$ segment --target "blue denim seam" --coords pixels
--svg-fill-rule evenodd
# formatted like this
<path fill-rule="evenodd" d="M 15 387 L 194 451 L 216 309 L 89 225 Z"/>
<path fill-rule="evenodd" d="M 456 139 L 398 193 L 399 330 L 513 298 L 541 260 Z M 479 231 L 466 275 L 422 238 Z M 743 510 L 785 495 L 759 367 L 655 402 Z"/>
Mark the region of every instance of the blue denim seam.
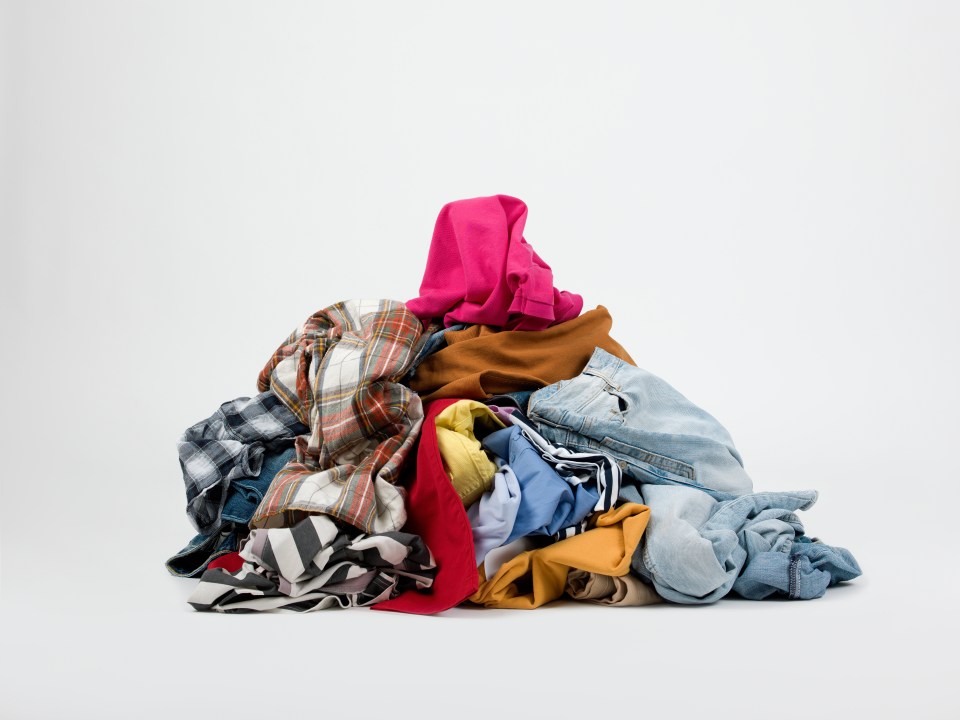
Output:
<path fill-rule="evenodd" d="M 619 392 L 622 391 L 622 387 L 618 384 L 609 376 L 600 370 L 588 366 L 583 370 L 583 374 L 597 377 L 601 379 L 609 386 Z"/>
<path fill-rule="evenodd" d="M 594 394 L 586 396 L 586 398 L 575 408 L 567 408 L 573 412 L 579 413 L 588 405 L 593 402 L 604 393 L 606 392 L 606 387 L 600 387 Z"/>
<path fill-rule="evenodd" d="M 688 464 L 670 457 L 644 449 L 630 443 L 623 442 L 609 436 L 605 436 L 600 444 L 605 447 L 615 449 L 619 446 L 626 448 L 631 453 L 637 453 L 637 460 L 659 468 L 669 473 L 683 477 L 697 484 L 695 469 Z"/>
<path fill-rule="evenodd" d="M 649 553 L 649 549 L 645 539 L 642 539 L 643 545 L 641 553 L 643 565 L 649 573 L 651 582 L 653 582 L 655 577 L 659 575 L 655 564 L 652 560 Z"/>
<path fill-rule="evenodd" d="M 735 511 L 739 505 L 750 503 L 759 495 L 763 495 L 767 493 L 755 493 L 737 498 L 727 504 L 710 517 L 707 522 L 713 522 L 717 520 L 722 520 L 727 515 Z M 812 506 L 817 500 L 816 496 L 810 501 L 804 496 L 787 492 L 778 492 L 774 494 L 807 501 L 800 509 L 806 509 Z M 780 518 L 788 523 L 791 518 L 799 523 L 799 519 L 793 512 Z"/>
<path fill-rule="evenodd" d="M 616 449 L 617 444 L 640 456 L 634 459 L 640 462 L 644 462 L 667 473 L 684 478 L 690 482 L 681 484 L 694 486 L 702 490 L 701 484 L 697 481 L 695 469 L 688 464 L 670 457 L 649 451 L 629 443 L 625 443 L 609 436 L 605 436 L 601 442 L 585 435 L 573 432 L 568 428 L 537 416 L 535 422 L 549 425 L 563 432 L 562 441 L 558 444 L 571 449 L 589 452 L 602 451 L 607 452 L 611 449 Z M 631 458 L 627 458 L 628 464 Z"/>
<path fill-rule="evenodd" d="M 788 597 L 791 599 L 799 599 L 800 567 L 801 555 L 793 555 L 790 561 L 788 573 Z"/>

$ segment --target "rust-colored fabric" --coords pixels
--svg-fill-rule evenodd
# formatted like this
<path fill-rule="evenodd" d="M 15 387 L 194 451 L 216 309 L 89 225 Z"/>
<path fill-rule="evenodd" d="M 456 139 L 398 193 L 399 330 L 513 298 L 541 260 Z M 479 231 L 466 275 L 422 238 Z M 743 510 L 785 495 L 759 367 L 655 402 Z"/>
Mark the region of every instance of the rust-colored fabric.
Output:
<path fill-rule="evenodd" d="M 491 608 L 534 609 L 563 595 L 569 571 L 575 569 L 616 577 L 625 576 L 629 571 L 632 556 L 648 523 L 650 512 L 647 506 L 634 503 L 625 503 L 596 517 L 591 523 L 592 528 L 582 534 L 568 538 L 542 548 L 524 552 L 503 564 L 490 580 L 482 581 L 482 566 L 479 571 L 481 582 L 477 591 L 470 597 L 470 601 Z"/>
<path fill-rule="evenodd" d="M 636 364 L 623 347 L 609 335 L 613 320 L 605 307 L 599 306 L 574 319 L 537 332 L 500 330 L 491 326 L 475 325 L 462 330 L 445 333 L 447 346 L 429 356 L 417 369 L 410 387 L 421 395 L 424 402 L 447 397 L 483 399 L 502 393 L 538 389 L 562 380 L 574 378 L 582 372 L 597 346 L 631 364 Z"/>

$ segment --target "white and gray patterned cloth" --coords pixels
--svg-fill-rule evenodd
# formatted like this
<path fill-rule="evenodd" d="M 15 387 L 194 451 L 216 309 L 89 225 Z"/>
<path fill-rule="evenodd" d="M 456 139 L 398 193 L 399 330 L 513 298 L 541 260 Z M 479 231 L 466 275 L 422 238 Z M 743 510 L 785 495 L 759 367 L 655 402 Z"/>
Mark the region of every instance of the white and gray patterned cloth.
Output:
<path fill-rule="evenodd" d="M 408 589 L 424 590 L 431 587 L 436 573 L 436 565 L 430 552 L 419 536 L 401 532 L 389 532 L 369 535 L 341 526 L 323 514 L 306 518 L 290 528 L 253 529 L 240 553 L 244 562 L 240 570 L 233 574 L 220 567 L 206 570 L 188 601 L 197 611 L 248 612 L 278 610 L 303 612 L 335 607 L 368 606 L 393 597 Z"/>
<path fill-rule="evenodd" d="M 186 490 L 188 517 L 199 533 L 208 534 L 216 530 L 231 481 L 258 475 L 265 450 L 278 451 L 293 445 L 294 438 L 309 431 L 272 391 L 268 390 L 252 398 L 242 397 L 225 403 L 209 418 L 197 423 L 185 431 L 178 442 L 178 452 Z"/>

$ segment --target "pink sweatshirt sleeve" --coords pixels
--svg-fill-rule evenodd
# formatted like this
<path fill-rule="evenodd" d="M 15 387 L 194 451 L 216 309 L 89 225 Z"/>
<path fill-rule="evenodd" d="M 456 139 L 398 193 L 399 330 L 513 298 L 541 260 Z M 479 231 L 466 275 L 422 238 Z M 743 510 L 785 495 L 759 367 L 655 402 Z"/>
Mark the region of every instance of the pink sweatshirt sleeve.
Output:
<path fill-rule="evenodd" d="M 551 270 L 536 254 L 531 246 L 521 237 L 512 238 L 507 260 L 507 283 L 513 294 L 513 299 L 508 311 L 511 315 L 518 314 L 529 316 L 529 321 L 524 325 L 544 329 L 555 322 L 553 275 Z"/>

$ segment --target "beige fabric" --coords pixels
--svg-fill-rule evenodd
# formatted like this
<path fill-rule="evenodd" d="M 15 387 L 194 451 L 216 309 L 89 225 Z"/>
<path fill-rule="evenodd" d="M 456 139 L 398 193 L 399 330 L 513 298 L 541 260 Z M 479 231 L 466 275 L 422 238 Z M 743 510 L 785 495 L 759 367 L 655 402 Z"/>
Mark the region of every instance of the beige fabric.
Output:
<path fill-rule="evenodd" d="M 565 589 L 566 594 L 572 598 L 610 606 L 639 606 L 663 602 L 652 586 L 644 583 L 634 575 L 615 577 L 574 569 L 569 572 Z"/>

